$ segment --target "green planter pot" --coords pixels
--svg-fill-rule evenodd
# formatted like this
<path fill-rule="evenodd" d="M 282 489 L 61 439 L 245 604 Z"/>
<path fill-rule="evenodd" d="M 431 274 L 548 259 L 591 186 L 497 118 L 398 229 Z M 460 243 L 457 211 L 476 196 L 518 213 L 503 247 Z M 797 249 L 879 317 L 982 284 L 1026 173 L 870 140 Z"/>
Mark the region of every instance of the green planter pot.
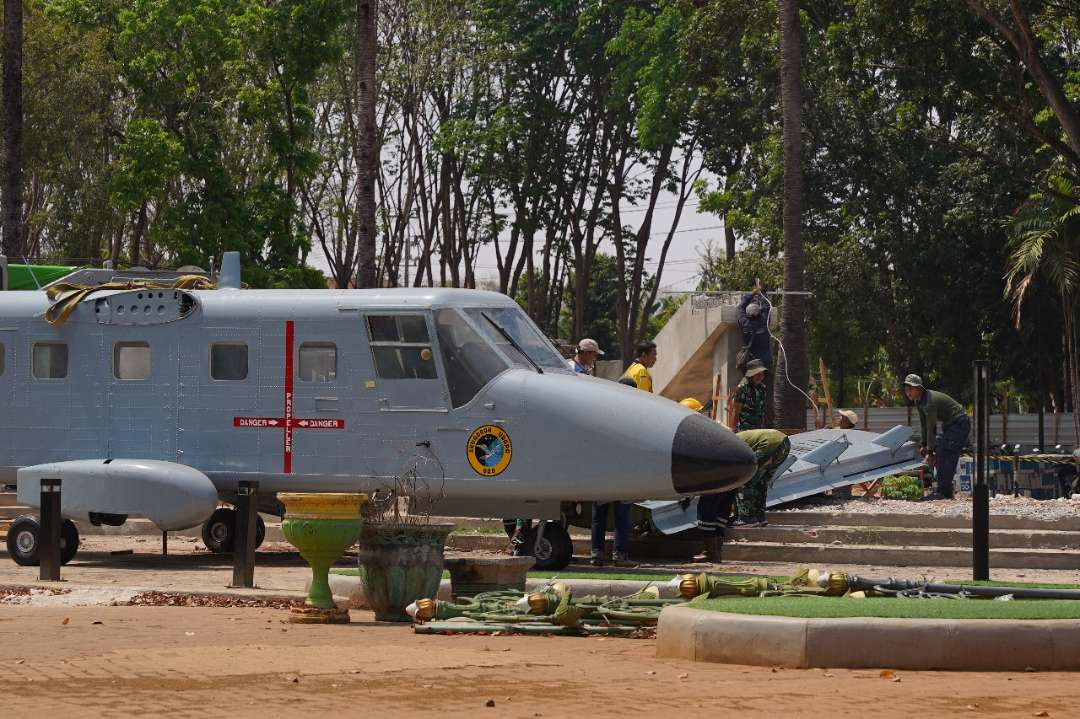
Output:
<path fill-rule="evenodd" d="M 357 541 L 361 526 L 359 511 L 367 497 L 362 494 L 324 493 L 282 493 L 277 496 L 285 507 L 285 517 L 282 523 L 282 530 L 287 540 L 296 547 L 312 569 L 312 580 L 303 610 L 294 612 L 292 619 L 298 622 L 348 622 L 348 611 L 339 609 L 334 603 L 328 581 L 329 568 L 347 548 Z"/>
<path fill-rule="evenodd" d="M 455 526 L 451 524 L 423 525 L 366 523 L 362 528 L 358 548 L 360 574 L 366 602 L 374 610 L 376 621 L 411 622 L 410 618 L 404 608 L 417 599 L 437 596 L 445 561 L 444 550 L 448 535 Z"/>

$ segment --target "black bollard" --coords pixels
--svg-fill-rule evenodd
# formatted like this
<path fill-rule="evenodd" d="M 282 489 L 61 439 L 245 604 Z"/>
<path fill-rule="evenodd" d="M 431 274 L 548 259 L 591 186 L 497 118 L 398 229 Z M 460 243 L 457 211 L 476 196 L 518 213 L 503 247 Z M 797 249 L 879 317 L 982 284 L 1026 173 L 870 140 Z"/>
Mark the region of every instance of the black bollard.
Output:
<path fill-rule="evenodd" d="M 989 580 L 989 488 L 987 482 L 988 428 L 988 412 L 990 399 L 989 388 L 989 364 L 987 360 L 975 360 L 974 365 L 975 395 L 975 468 L 972 497 L 973 580 Z"/>
<path fill-rule="evenodd" d="M 236 534 L 234 548 L 234 561 L 232 586 L 250 588 L 254 587 L 254 578 L 255 544 L 257 528 L 257 494 L 259 482 L 255 481 L 241 481 L 238 488 L 236 508 Z"/>
<path fill-rule="evenodd" d="M 61 553 L 60 549 L 61 533 L 61 479 L 42 479 L 40 483 L 40 509 L 41 515 L 38 552 L 39 564 L 39 581 L 60 581 Z"/>

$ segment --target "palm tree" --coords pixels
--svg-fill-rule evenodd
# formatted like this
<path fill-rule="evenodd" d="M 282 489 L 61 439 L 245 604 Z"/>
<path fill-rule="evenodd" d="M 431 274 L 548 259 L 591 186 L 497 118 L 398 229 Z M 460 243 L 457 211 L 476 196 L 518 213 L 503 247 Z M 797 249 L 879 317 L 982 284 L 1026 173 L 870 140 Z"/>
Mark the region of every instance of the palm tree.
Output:
<path fill-rule="evenodd" d="M 376 285 L 375 190 L 378 157 L 376 117 L 376 89 L 375 85 L 377 4 L 376 0 L 357 0 L 357 31 L 355 39 L 356 75 L 356 96 L 359 127 L 358 138 L 354 152 L 358 175 L 357 209 L 358 259 L 357 288 L 370 288 Z"/>
<path fill-rule="evenodd" d="M 1012 303 L 1015 324 L 1019 328 L 1022 310 L 1032 284 L 1040 277 L 1048 283 L 1061 300 L 1071 402 L 1074 415 L 1074 439 L 1080 447 L 1080 421 L 1076 421 L 1080 408 L 1080 344 L 1078 334 L 1080 319 L 1080 197 L 1072 181 L 1062 175 L 1049 177 L 1047 192 L 1033 195 L 1030 203 L 1010 224 L 1010 257 L 1005 279 L 1005 294 Z"/>
<path fill-rule="evenodd" d="M 4 141 L 2 193 L 0 204 L 2 231 L 2 245 L 4 254 L 12 258 L 20 258 L 24 253 L 22 241 L 22 182 L 23 160 L 22 62 L 23 50 L 23 15 L 22 0 L 4 0 L 3 99 Z"/>
<path fill-rule="evenodd" d="M 781 97 L 783 128 L 783 200 L 784 278 L 785 290 L 801 292 L 804 288 L 803 249 L 801 233 L 802 188 L 801 159 L 801 112 L 802 106 L 800 26 L 797 0 L 779 0 L 779 13 L 781 64 Z M 806 426 L 806 406 L 803 394 L 797 387 L 807 387 L 809 373 L 806 348 L 804 298 L 800 295 L 787 295 L 784 301 L 781 324 L 782 349 L 778 359 L 774 399 L 776 411 L 775 424 L 782 429 L 803 431 Z"/>

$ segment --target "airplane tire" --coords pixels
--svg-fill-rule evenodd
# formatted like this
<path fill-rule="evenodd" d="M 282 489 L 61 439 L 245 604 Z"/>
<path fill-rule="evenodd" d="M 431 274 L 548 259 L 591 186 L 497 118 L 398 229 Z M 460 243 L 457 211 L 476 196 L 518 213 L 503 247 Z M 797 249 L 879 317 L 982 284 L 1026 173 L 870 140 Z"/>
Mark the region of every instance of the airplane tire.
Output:
<path fill-rule="evenodd" d="M 213 553 L 218 554 L 231 553 L 234 549 L 236 530 L 236 511 L 225 507 L 216 509 L 202 527 L 202 538 L 208 550 Z"/>
<path fill-rule="evenodd" d="M 235 549 L 236 531 L 236 513 L 234 509 L 228 508 L 218 508 L 202 527 L 202 538 L 208 549 L 213 553 L 230 553 Z M 265 522 L 261 516 L 256 514 L 256 549 L 264 542 L 266 530 Z"/>
<path fill-rule="evenodd" d="M 67 565 L 75 556 L 80 546 L 80 538 L 78 530 L 75 524 L 70 519 L 65 519 L 61 526 L 61 542 L 60 546 L 61 564 Z"/>
<path fill-rule="evenodd" d="M 557 522 L 547 521 L 539 547 L 536 547 L 536 527 L 529 531 L 524 547 L 525 553 L 536 558 L 534 568 L 540 570 L 560 570 L 566 567 L 572 559 L 573 551 L 573 545 L 568 531 Z"/>
<path fill-rule="evenodd" d="M 7 550 L 12 559 L 21 566 L 39 566 L 40 531 L 40 522 L 37 517 L 30 515 L 21 515 L 11 524 L 7 536 Z M 80 545 L 80 539 L 77 527 L 70 519 L 64 519 L 61 525 L 60 542 L 61 563 L 66 564 L 74 558 Z"/>
<path fill-rule="evenodd" d="M 29 515 L 23 515 L 16 518 L 9 527 L 6 542 L 9 555 L 19 566 L 35 566 L 39 564 L 38 550 L 39 546 L 40 524 L 36 517 Z"/>

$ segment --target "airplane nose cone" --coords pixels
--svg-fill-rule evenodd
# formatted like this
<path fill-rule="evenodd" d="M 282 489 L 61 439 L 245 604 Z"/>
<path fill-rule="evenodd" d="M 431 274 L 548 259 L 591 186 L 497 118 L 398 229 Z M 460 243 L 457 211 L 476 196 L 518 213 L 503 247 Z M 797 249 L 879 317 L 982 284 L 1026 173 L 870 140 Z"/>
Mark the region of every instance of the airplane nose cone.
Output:
<path fill-rule="evenodd" d="M 682 494 L 697 494 L 718 492 L 738 488 L 747 482 L 756 470 L 756 457 L 750 447 L 733 433 L 726 430 L 718 424 L 700 415 L 695 414 L 684 419 L 678 426 L 672 442 L 672 456 L 671 475 L 675 490 Z"/>

